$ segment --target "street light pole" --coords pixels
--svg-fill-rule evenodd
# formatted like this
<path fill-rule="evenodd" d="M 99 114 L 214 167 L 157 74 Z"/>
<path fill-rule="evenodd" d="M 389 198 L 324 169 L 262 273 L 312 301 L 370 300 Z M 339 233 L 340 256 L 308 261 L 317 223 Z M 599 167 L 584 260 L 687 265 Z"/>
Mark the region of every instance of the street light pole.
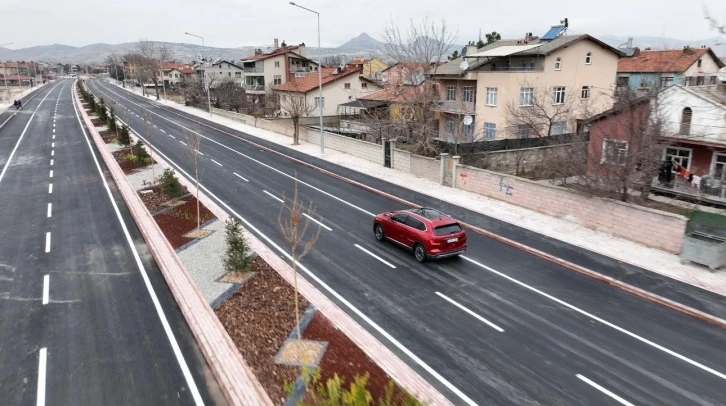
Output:
<path fill-rule="evenodd" d="M 206 74 L 206 70 L 202 68 L 202 74 L 203 86 L 206 88 L 208 97 L 208 107 L 210 118 L 212 118 L 211 101 L 210 91 L 210 87 L 207 83 Z M 187 32 L 184 34 L 196 37 L 201 39 L 202 41 L 203 48 L 205 48 L 204 39 L 202 36 L 197 35 Z M 199 63 L 203 66 L 205 66 L 203 64 L 204 60 Z"/>
<path fill-rule="evenodd" d="M 320 59 L 322 52 L 320 34 L 320 16 L 319 12 L 307 8 L 299 5 L 291 1 L 289 4 L 313 13 L 317 15 L 318 48 L 319 55 L 318 66 L 318 70 L 319 82 L 318 86 L 319 90 L 319 106 L 318 104 L 319 112 L 319 118 L 320 140 L 320 153 L 324 155 L 324 141 L 323 120 L 323 116 L 324 102 L 322 90 L 322 65 Z"/>

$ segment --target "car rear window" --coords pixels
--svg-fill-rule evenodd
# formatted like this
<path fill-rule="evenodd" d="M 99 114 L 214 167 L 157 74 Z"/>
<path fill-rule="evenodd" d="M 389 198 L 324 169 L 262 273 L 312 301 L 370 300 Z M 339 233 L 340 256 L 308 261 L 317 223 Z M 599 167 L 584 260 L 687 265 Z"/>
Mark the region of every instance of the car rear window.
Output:
<path fill-rule="evenodd" d="M 434 228 L 434 234 L 438 236 L 448 235 L 462 231 L 462 229 L 458 223 L 452 223 L 454 224 L 450 224 L 439 226 Z"/>

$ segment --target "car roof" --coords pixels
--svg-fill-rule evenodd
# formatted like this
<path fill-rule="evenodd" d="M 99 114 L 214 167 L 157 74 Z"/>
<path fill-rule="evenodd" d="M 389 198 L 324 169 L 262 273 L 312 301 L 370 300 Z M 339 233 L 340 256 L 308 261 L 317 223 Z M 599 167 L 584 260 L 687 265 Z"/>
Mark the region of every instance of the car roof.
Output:
<path fill-rule="evenodd" d="M 447 223 L 456 221 L 452 217 L 444 213 L 432 208 L 422 207 L 418 208 L 414 208 L 403 210 L 401 211 L 409 214 L 413 214 L 420 219 L 432 224 L 445 222 Z"/>

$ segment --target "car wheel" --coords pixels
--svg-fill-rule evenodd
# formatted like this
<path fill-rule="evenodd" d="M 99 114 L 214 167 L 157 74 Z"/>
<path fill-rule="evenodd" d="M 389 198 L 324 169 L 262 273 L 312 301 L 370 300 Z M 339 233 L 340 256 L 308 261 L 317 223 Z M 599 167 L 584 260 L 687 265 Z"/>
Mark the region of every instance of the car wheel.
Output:
<path fill-rule="evenodd" d="M 422 244 L 416 244 L 414 248 L 414 253 L 415 257 L 418 262 L 425 262 L 427 258 L 426 251 Z"/>
<path fill-rule="evenodd" d="M 375 236 L 378 241 L 383 241 L 385 238 L 384 232 L 382 227 L 380 224 L 376 224 L 374 228 L 374 232 Z"/>

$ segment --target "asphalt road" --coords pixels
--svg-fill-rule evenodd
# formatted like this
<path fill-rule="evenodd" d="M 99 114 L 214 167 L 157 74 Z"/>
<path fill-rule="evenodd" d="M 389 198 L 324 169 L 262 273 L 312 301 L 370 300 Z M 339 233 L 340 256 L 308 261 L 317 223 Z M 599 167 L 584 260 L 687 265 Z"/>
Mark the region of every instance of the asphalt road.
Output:
<path fill-rule="evenodd" d="M 401 207 L 388 199 L 204 126 L 196 127 L 191 119 L 211 124 L 205 120 L 168 110 L 102 81 L 93 80 L 89 86 L 99 96 L 115 101 L 117 111 L 148 144 L 187 177 L 194 169 L 186 154 L 184 128 L 202 133 L 200 164 L 203 190 L 227 210 L 241 218 L 252 231 L 282 255 L 286 255 L 277 220 L 282 199 L 289 199 L 294 190 L 293 174 L 298 173 L 300 198 L 313 203 L 325 226 L 315 247 L 302 261 L 302 275 L 318 287 L 456 404 L 639 405 L 722 405 L 726 396 L 726 333 L 722 330 L 639 298 L 470 231 L 467 254 L 463 257 L 418 265 L 410 254 L 388 244 L 375 242 L 372 232 L 372 214 Z M 224 127 L 227 132 L 247 140 L 258 141 L 253 137 Z M 151 111 L 152 123 L 144 122 L 145 111 Z"/>
<path fill-rule="evenodd" d="M 73 81 L 65 80 L 45 87 L 0 132 L 0 225 L 0 376 L 0 404 L 25 405 L 38 404 L 78 405 L 181 404 L 222 404 L 224 400 L 160 272 L 103 164 L 84 131 L 71 98 Z"/>

